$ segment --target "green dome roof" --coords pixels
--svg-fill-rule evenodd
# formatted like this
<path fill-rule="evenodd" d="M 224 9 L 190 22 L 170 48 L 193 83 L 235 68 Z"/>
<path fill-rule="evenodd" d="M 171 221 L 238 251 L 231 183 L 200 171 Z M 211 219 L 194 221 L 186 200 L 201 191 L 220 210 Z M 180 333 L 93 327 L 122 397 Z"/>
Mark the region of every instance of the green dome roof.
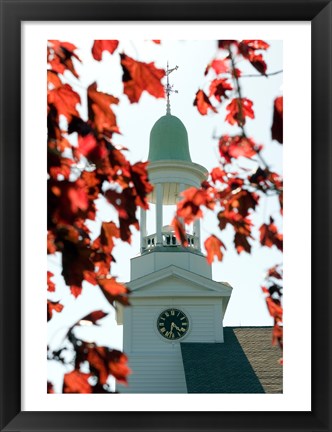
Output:
<path fill-rule="evenodd" d="M 191 162 L 190 154 L 189 151 L 188 136 L 186 129 L 184 125 L 179 118 L 170 114 L 167 114 L 160 118 L 154 125 L 150 134 L 150 140 L 148 160 L 152 162 L 162 160 L 182 160 Z"/>

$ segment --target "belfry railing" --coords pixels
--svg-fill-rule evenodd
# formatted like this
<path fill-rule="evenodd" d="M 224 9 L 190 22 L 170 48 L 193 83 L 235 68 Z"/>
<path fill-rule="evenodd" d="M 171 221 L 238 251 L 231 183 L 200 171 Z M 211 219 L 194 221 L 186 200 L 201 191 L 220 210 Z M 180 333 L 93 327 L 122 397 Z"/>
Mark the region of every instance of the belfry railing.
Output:
<path fill-rule="evenodd" d="M 157 246 L 172 247 L 177 247 L 182 245 L 177 239 L 174 232 L 166 231 L 162 231 L 162 244 L 160 245 L 157 244 L 157 233 L 144 237 L 143 250 L 151 250 Z M 186 233 L 188 243 L 187 247 L 198 250 L 200 249 L 199 244 L 199 238 L 192 234 Z"/>

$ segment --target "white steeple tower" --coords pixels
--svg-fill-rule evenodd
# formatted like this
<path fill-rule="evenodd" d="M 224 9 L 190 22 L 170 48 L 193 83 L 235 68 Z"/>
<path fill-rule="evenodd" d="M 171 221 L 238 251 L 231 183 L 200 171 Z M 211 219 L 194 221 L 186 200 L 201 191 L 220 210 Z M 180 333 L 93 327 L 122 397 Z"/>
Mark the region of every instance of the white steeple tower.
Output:
<path fill-rule="evenodd" d="M 154 189 L 149 198 L 149 202 L 155 205 L 155 233 L 147 234 L 147 219 L 150 212 L 142 210 L 140 219 L 141 233 L 141 254 L 131 260 L 131 281 L 127 284 L 131 291 L 130 300 L 131 306 L 118 311 L 117 322 L 124 325 L 124 352 L 129 356 L 129 365 L 134 373 L 130 374 L 128 387 L 119 386 L 120 392 L 133 393 L 187 393 L 181 352 L 181 343 L 192 342 L 223 342 L 223 327 L 222 322 L 232 289 L 228 284 L 213 281 L 211 269 L 200 249 L 200 224 L 196 221 L 192 234 L 187 234 L 189 246 L 183 247 L 177 241 L 172 227 L 164 226 L 163 218 L 165 206 L 176 204 L 182 191 L 190 187 L 199 187 L 208 174 L 204 167 L 191 161 L 187 131 L 181 120 L 171 114 L 170 109 L 169 96 L 172 89 L 167 78 L 167 112 L 153 126 L 150 135 L 148 174 Z M 167 77 L 172 70 L 167 69 Z"/>

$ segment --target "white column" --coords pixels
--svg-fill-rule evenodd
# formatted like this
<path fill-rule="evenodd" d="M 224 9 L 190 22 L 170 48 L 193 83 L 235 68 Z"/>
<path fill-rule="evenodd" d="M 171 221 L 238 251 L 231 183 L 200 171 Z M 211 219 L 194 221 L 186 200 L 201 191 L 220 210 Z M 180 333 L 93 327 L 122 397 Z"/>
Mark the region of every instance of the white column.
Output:
<path fill-rule="evenodd" d="M 156 225 L 157 241 L 157 245 L 162 245 L 162 235 L 163 215 L 163 187 L 162 183 L 158 183 L 156 186 Z"/>
<path fill-rule="evenodd" d="M 146 227 L 146 210 L 145 210 L 142 208 L 140 208 L 140 242 L 141 252 L 145 247 L 145 238 L 147 234 Z"/>
<path fill-rule="evenodd" d="M 197 248 L 200 250 L 200 219 L 195 219 L 193 229 L 195 237 L 197 237 Z"/>

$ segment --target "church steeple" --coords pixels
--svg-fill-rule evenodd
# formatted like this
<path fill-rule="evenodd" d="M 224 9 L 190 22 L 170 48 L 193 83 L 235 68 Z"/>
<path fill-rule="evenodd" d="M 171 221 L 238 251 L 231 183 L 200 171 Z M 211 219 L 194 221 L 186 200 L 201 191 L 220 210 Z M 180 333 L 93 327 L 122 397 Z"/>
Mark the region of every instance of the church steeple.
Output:
<path fill-rule="evenodd" d="M 163 225 L 164 206 L 176 204 L 181 198 L 181 192 L 190 187 L 199 187 L 202 181 L 206 179 L 208 173 L 204 167 L 193 162 L 190 157 L 188 136 L 186 128 L 179 118 L 170 114 L 169 96 L 172 88 L 169 84 L 168 75 L 178 67 L 169 70 L 167 64 L 167 83 L 166 87 L 167 101 L 167 113 L 158 120 L 151 129 L 148 159 L 150 163 L 148 169 L 150 182 L 154 185 L 154 190 L 149 197 L 149 202 L 156 205 L 156 232 L 148 235 L 146 228 L 147 224 L 146 219 L 147 215 L 145 211 L 141 209 L 141 253 L 156 251 L 161 248 L 165 251 L 173 251 L 182 247 L 176 239 L 172 227 Z M 188 252 L 200 253 L 200 223 L 198 219 L 194 224 L 192 233 L 187 233 L 188 241 Z"/>

